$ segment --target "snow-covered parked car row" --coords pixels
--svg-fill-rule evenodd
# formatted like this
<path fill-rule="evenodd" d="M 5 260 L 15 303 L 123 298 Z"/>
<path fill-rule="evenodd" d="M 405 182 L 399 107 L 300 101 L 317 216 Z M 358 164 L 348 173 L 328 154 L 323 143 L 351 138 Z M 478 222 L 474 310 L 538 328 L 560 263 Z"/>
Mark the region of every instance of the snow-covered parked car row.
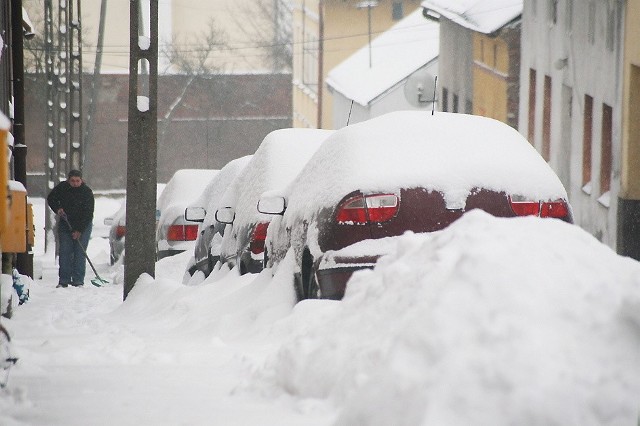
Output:
<path fill-rule="evenodd" d="M 291 280 L 299 300 L 307 298 L 342 298 L 348 281 L 354 271 L 373 267 L 388 246 L 384 240 L 410 231 L 418 233 L 440 231 L 471 210 L 479 209 L 497 217 L 536 216 L 554 218 L 571 223 L 573 219 L 566 192 L 557 176 L 532 146 L 514 129 L 493 119 L 470 115 L 403 111 L 392 113 L 334 131 L 303 129 L 281 129 L 267 135 L 253 156 L 231 161 L 210 183 L 208 188 L 185 212 L 186 219 L 201 223 L 189 272 L 209 275 L 218 263 L 236 269 L 240 274 L 260 272 L 266 266 L 275 272 L 287 254 L 293 257 L 295 265 Z"/>

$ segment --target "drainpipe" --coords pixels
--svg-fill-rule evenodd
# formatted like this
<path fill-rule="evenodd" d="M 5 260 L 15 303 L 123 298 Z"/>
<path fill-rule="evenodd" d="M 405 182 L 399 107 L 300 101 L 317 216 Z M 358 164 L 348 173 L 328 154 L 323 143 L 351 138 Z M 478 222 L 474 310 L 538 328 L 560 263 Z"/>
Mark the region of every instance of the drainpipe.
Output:
<path fill-rule="evenodd" d="M 322 128 L 322 122 L 323 114 L 322 116 L 323 102 L 323 84 L 324 80 L 323 75 L 323 58 L 324 54 L 323 50 L 324 40 L 324 0 L 319 0 L 319 31 L 318 50 L 319 48 L 318 57 L 318 93 L 317 126 L 318 130 Z"/>

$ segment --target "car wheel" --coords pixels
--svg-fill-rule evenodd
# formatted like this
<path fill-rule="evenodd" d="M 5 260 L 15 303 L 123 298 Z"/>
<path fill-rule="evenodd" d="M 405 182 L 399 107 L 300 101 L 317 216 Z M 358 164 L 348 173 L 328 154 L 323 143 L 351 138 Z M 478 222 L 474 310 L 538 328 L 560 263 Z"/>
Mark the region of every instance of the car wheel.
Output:
<path fill-rule="evenodd" d="M 304 294 L 304 298 L 309 299 L 318 299 L 320 296 L 320 290 L 313 269 L 313 258 L 309 251 L 305 250 L 303 254 L 301 273 L 303 284 Z"/>
<path fill-rule="evenodd" d="M 305 299 L 304 294 L 302 279 L 301 277 L 301 273 L 294 273 L 293 280 L 293 284 L 296 297 L 296 302 L 299 302 Z"/>

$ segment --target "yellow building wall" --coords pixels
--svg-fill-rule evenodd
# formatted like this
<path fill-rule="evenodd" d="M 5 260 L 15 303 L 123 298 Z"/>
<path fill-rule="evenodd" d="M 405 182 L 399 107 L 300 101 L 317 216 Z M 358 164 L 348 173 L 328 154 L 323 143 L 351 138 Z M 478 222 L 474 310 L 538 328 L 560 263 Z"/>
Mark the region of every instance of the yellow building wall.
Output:
<path fill-rule="evenodd" d="M 0 129 L 0 254 L 2 251 L 2 236 L 5 234 L 9 224 L 9 214 L 8 191 L 8 183 L 9 175 L 7 154 L 8 148 L 7 139 L 8 133 L 8 129 Z M 0 119 L 6 118 L 0 114 Z"/>
<path fill-rule="evenodd" d="M 509 67 L 508 48 L 505 42 L 498 38 L 491 38 L 481 34 L 475 33 L 473 39 L 474 46 L 473 50 L 474 54 L 473 85 L 474 89 L 473 102 L 473 114 L 493 118 L 508 124 L 508 90 L 507 78 Z"/>
<path fill-rule="evenodd" d="M 624 76 L 623 89 L 622 148 L 621 187 L 620 196 L 627 199 L 640 200 L 640 42 L 640 0 L 628 0 L 626 6 L 624 46 Z"/>

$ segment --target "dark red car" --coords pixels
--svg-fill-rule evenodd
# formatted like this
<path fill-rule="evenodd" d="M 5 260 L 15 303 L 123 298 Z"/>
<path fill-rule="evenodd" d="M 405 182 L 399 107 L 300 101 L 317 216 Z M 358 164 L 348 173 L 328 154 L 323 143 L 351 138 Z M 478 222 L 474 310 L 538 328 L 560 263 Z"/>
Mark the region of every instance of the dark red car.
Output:
<path fill-rule="evenodd" d="M 462 114 L 410 112 L 404 111 L 389 114 L 339 130 L 322 145 L 291 185 L 284 196 L 264 196 L 257 207 L 262 213 L 281 214 L 272 221 L 267 234 L 267 266 L 277 267 L 290 250 L 295 259 L 294 283 L 299 299 L 320 297 L 338 299 L 343 296 L 347 282 L 353 271 L 372 267 L 380 256 L 373 250 L 360 253 L 343 249 L 353 244 L 366 240 L 399 235 L 407 231 L 430 232 L 441 230 L 472 209 L 481 209 L 497 217 L 512 217 L 527 215 L 555 218 L 572 223 L 572 215 L 565 190 L 557 176 L 532 146 L 514 129 L 493 119 Z"/>

